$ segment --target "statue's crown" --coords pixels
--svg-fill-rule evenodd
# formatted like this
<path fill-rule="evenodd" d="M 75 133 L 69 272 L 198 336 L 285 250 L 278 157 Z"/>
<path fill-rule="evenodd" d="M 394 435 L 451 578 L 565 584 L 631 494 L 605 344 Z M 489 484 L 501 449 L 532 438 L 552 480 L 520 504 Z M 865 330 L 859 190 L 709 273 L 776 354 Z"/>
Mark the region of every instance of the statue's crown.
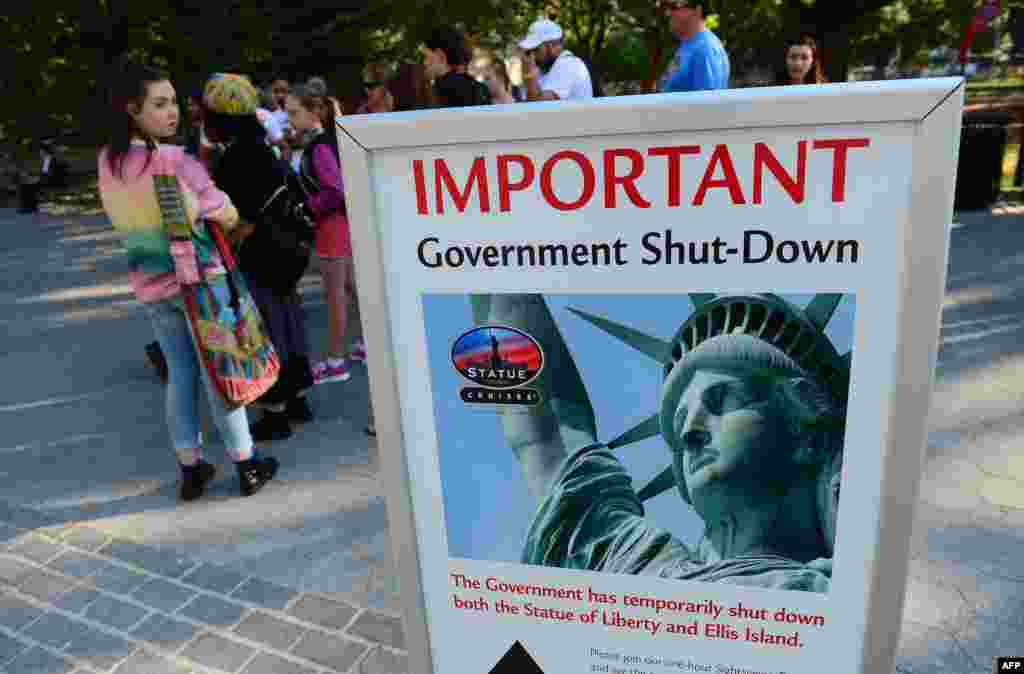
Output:
<path fill-rule="evenodd" d="M 851 357 L 840 355 L 824 331 L 842 297 L 838 294 L 818 294 L 803 310 L 774 294 L 728 295 L 719 296 L 691 294 L 695 310 L 677 331 L 671 343 L 670 357 L 665 359 L 664 372 L 666 378 L 682 359 L 712 338 L 727 335 L 749 335 L 782 352 L 826 388 L 840 407 L 846 407 Z"/>

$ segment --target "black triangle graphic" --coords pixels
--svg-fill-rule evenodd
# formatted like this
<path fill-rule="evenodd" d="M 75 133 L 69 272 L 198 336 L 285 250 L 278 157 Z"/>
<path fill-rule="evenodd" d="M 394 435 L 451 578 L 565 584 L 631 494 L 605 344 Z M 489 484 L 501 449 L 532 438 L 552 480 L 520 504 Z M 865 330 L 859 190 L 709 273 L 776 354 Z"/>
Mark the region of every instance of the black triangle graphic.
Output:
<path fill-rule="evenodd" d="M 490 670 L 489 674 L 545 674 L 539 666 L 518 640 L 516 641 L 494 667 Z"/>

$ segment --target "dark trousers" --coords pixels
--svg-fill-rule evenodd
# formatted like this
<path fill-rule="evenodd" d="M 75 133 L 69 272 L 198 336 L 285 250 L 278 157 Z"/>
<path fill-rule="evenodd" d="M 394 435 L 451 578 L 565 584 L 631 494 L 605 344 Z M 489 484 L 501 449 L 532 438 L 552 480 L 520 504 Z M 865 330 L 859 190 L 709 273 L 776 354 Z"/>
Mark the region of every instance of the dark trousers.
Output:
<path fill-rule="evenodd" d="M 259 310 L 265 327 L 282 363 L 281 373 L 277 383 L 259 400 L 269 404 L 279 404 L 293 398 L 299 392 L 312 386 L 313 382 L 306 337 L 304 314 L 300 299 L 296 291 L 283 295 L 252 282 L 247 276 L 249 290 Z"/>
<path fill-rule="evenodd" d="M 19 184 L 18 189 L 20 205 L 21 210 L 29 212 L 34 212 L 38 210 L 39 206 L 39 198 L 41 190 L 41 183 L 23 183 Z"/>

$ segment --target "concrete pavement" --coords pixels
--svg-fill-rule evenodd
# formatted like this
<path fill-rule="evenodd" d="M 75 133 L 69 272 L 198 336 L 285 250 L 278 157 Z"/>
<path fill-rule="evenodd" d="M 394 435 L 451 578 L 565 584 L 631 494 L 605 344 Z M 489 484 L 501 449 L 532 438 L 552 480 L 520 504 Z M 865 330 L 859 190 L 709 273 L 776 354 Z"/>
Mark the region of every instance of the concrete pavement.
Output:
<path fill-rule="evenodd" d="M 952 236 L 936 385 L 932 406 L 927 456 L 912 547 L 912 558 L 897 671 L 912 674 L 946 673 L 985 674 L 993 671 L 993 657 L 1024 652 L 1024 456 L 1024 274 L 1024 207 L 998 206 L 987 212 L 957 213 Z"/>
<path fill-rule="evenodd" d="M 311 673 L 400 672 L 406 670 L 384 508 L 377 476 L 377 447 L 361 433 L 366 414 L 366 370 L 358 367 L 351 381 L 317 388 L 312 395 L 318 419 L 270 450 L 282 459 L 281 479 L 249 500 L 236 498 L 233 472 L 215 440 L 207 454 L 223 471 L 205 499 L 189 505 L 175 503 L 175 459 L 167 447 L 161 391 L 143 357 L 142 346 L 152 338 L 148 322 L 132 296 L 117 239 L 99 214 L 22 216 L 0 209 L 5 242 L 0 258 L 0 429 L 0 671 L 5 674 L 174 672 Z M 1024 636 L 1024 453 L 1021 448 L 1024 397 L 1024 212 L 1005 207 L 994 212 L 958 214 L 954 230 L 936 390 L 898 668 L 904 674 L 988 673 L 994 656 L 1019 653 Z M 325 318 L 318 285 L 311 275 L 303 285 L 312 345 L 322 344 Z"/>

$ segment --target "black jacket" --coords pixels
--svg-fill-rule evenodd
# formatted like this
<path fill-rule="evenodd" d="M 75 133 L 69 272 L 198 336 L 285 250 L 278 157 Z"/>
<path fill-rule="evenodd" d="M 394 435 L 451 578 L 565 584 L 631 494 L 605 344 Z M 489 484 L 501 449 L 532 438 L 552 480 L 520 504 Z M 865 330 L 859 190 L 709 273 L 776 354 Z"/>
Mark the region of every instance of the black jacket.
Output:
<path fill-rule="evenodd" d="M 295 236 L 305 234 L 294 232 L 285 218 L 267 218 L 263 209 L 273 195 L 289 183 L 289 168 L 261 138 L 241 138 L 229 145 L 217 165 L 213 178 L 218 187 L 228 195 L 242 219 L 255 225 L 254 230 L 243 243 L 238 258 L 239 264 L 248 281 L 286 294 L 292 291 L 308 263 L 310 250 L 295 250 L 293 243 Z"/>
<path fill-rule="evenodd" d="M 434 86 L 438 101 L 440 107 L 460 107 L 492 104 L 492 99 L 490 93 L 486 86 L 464 72 L 452 70 L 435 81 Z"/>

